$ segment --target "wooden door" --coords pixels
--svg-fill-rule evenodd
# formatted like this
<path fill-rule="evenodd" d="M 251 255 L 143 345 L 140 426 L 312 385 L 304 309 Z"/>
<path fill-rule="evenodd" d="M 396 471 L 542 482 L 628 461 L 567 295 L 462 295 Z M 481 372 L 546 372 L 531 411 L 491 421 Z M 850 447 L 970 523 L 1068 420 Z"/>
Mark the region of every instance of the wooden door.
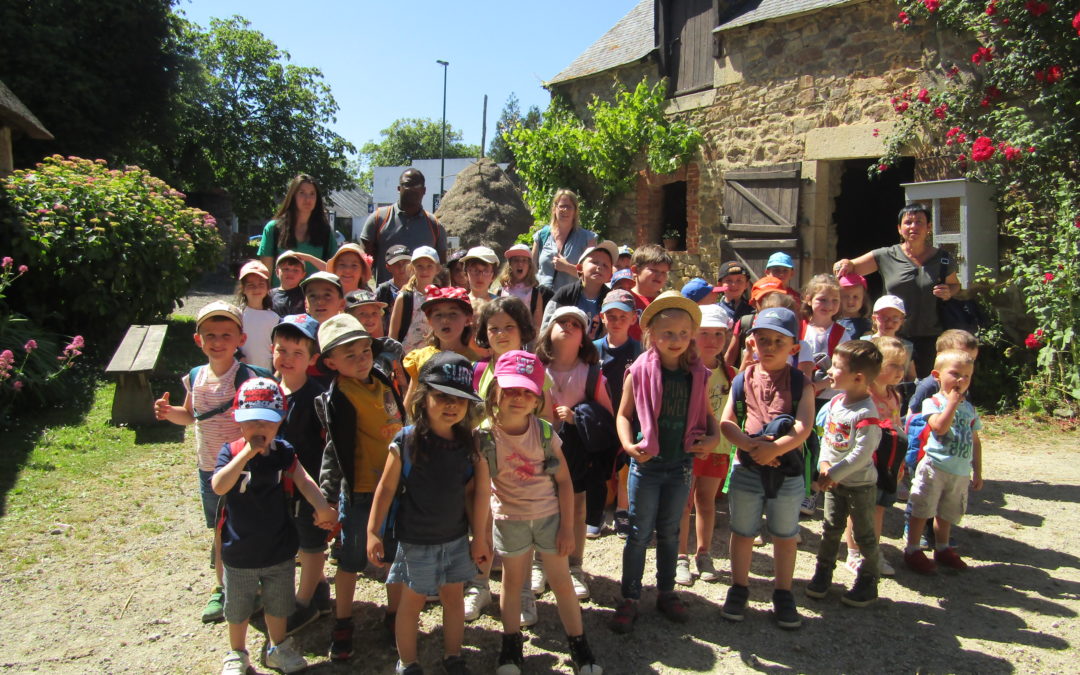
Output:
<path fill-rule="evenodd" d="M 798 235 L 798 214 L 801 164 L 796 162 L 766 167 L 756 167 L 724 172 L 724 214 L 720 250 L 722 260 L 739 260 L 750 269 L 755 280 L 764 273 L 766 260 L 773 252 L 782 251 L 791 255 L 799 263 L 801 247 Z"/>

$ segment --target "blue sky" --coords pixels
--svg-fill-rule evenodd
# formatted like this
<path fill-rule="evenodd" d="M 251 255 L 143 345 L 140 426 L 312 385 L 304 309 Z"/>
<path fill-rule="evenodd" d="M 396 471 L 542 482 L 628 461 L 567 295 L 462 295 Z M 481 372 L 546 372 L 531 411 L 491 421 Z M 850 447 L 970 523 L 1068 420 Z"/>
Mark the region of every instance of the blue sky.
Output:
<path fill-rule="evenodd" d="M 550 97 L 540 84 L 558 73 L 635 5 L 637 0 L 547 0 L 541 3 L 518 0 L 460 0 L 393 2 L 312 0 L 304 3 L 279 0 L 179 0 L 177 9 L 204 28 L 212 17 L 240 16 L 291 55 L 291 63 L 320 68 L 339 106 L 335 131 L 357 146 L 380 137 L 378 133 L 396 119 L 410 117 L 441 119 L 443 71 L 436 59 L 449 61 L 447 92 L 447 123 L 463 132 L 466 143 L 480 143 L 483 96 L 488 95 L 488 143 L 509 93 L 516 93 L 523 112 L 534 104 L 545 110 Z"/>

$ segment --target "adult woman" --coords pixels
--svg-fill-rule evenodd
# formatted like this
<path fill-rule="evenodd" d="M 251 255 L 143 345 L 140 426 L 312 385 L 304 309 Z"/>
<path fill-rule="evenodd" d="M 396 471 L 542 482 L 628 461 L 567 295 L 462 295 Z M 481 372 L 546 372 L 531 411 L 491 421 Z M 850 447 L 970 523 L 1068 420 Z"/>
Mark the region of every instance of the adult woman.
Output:
<path fill-rule="evenodd" d="M 336 252 L 338 245 L 329 224 L 320 189 L 314 178 L 306 174 L 299 174 L 291 180 L 285 197 L 273 218 L 266 224 L 257 254 L 269 270 L 273 270 L 277 255 L 286 250 L 293 250 L 304 263 L 306 275 L 326 269 L 325 262 Z M 275 275 L 272 284 L 278 283 Z"/>
<path fill-rule="evenodd" d="M 913 342 L 916 370 L 919 377 L 929 376 L 935 356 L 935 340 L 943 330 L 939 315 L 939 301 L 946 301 L 955 296 L 960 290 L 955 261 L 943 250 L 933 247 L 929 242 L 931 215 L 928 208 L 918 203 L 909 203 L 900 210 L 898 227 L 901 243 L 867 252 L 853 260 L 843 259 L 835 262 L 833 270 L 837 277 L 853 272 L 864 276 L 875 271 L 880 272 L 886 292 L 901 297 L 908 313 L 902 333 Z"/>
<path fill-rule="evenodd" d="M 553 291 L 578 279 L 576 265 L 582 253 L 587 249 L 595 245 L 597 239 L 596 234 L 580 227 L 579 220 L 579 197 L 569 189 L 560 189 L 555 193 L 552 204 L 550 224 L 538 230 L 534 236 L 532 251 L 532 256 L 537 268 L 537 277 L 540 285 L 548 287 Z"/>

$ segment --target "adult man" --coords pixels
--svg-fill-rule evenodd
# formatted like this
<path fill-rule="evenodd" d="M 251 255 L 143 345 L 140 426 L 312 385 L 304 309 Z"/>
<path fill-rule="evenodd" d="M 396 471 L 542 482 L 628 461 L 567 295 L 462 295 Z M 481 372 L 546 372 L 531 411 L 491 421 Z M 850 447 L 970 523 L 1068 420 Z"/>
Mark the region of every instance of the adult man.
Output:
<path fill-rule="evenodd" d="M 360 239 L 367 253 L 373 257 L 378 284 L 391 278 L 385 264 L 386 251 L 392 246 L 401 244 L 412 251 L 421 246 L 432 246 L 439 254 L 441 264 L 446 264 L 446 231 L 438 222 L 433 214 L 423 209 L 422 200 L 426 192 L 424 175 L 416 168 L 408 168 L 400 175 L 398 188 L 399 198 L 396 204 L 377 209 L 366 221 L 361 232 Z"/>

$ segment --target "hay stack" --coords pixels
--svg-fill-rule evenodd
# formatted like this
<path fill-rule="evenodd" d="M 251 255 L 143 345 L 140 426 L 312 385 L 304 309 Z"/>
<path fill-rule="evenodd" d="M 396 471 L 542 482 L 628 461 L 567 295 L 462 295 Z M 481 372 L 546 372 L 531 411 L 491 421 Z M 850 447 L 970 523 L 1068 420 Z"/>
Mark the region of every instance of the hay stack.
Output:
<path fill-rule="evenodd" d="M 462 247 L 466 248 L 479 245 L 491 246 L 502 258 L 503 251 L 513 244 L 518 235 L 528 231 L 533 223 L 533 218 L 518 189 L 494 161 L 488 158 L 482 158 L 457 174 L 455 183 L 442 201 L 436 214 L 441 224 L 446 228 L 448 235 L 460 237 Z"/>

